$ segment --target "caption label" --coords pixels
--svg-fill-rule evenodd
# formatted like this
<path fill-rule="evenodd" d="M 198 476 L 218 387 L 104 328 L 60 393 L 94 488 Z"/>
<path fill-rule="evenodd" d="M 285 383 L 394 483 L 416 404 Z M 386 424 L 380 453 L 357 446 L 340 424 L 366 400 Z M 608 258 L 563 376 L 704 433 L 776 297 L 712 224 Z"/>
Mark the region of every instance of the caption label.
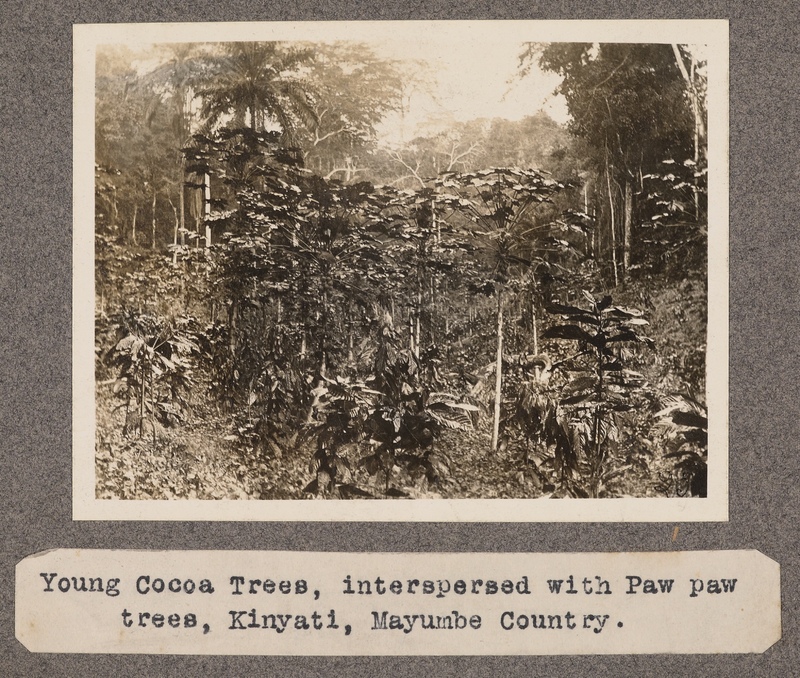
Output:
<path fill-rule="evenodd" d="M 325 553 L 236 551 L 128 551 L 63 549 L 30 556 L 18 564 L 16 575 L 16 633 L 19 641 L 32 652 L 294 655 L 481 655 L 668 653 L 748 653 L 763 652 L 780 638 L 779 566 L 756 551 L 640 553 L 498 554 Z"/>

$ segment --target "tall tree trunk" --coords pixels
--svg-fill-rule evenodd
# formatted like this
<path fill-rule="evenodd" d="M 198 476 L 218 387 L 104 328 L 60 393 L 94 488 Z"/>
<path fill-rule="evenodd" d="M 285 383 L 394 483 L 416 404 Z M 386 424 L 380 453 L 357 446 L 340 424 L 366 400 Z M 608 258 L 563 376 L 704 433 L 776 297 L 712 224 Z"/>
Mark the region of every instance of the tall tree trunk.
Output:
<path fill-rule="evenodd" d="M 348 361 L 351 365 L 355 365 L 354 343 L 354 339 L 353 328 L 351 324 L 348 333 Z"/>
<path fill-rule="evenodd" d="M 497 313 L 497 341 L 496 364 L 496 376 L 494 406 L 494 415 L 491 448 L 492 453 L 496 452 L 498 446 L 502 396 L 502 367 L 503 345 L 503 299 L 502 291 L 498 288 Z"/>
<path fill-rule="evenodd" d="M 601 192 L 597 188 L 597 183 L 592 195 L 592 200 L 590 204 L 590 212 L 587 212 L 592 220 L 592 227 L 587 242 L 587 255 L 597 261 L 598 255 L 600 248 L 600 235 L 598 231 L 597 225 L 599 218 L 599 196 Z M 595 181 L 599 182 L 599 175 Z"/>
<path fill-rule="evenodd" d="M 408 321 L 409 327 L 409 345 L 410 351 L 414 354 L 416 354 L 415 343 L 414 322 L 414 318 L 413 309 L 409 307 Z"/>
<path fill-rule="evenodd" d="M 138 205 L 134 205 L 134 210 L 132 222 L 132 236 L 131 238 L 133 246 L 137 245 L 136 222 L 138 211 Z"/>
<path fill-rule="evenodd" d="M 677 44 L 671 44 L 676 62 L 681 73 L 688 86 L 692 103 L 699 136 L 705 136 L 705 125 L 700 114 L 699 107 L 699 96 L 695 84 L 694 79 L 695 61 L 693 55 L 691 65 L 692 71 L 691 75 L 687 70 Z"/>
<path fill-rule="evenodd" d="M 173 267 L 177 265 L 177 255 L 178 235 L 180 228 L 178 213 L 172 200 L 168 195 L 168 200 L 171 207 L 173 211 L 175 220 L 173 238 L 173 254 L 172 261 Z"/>
<path fill-rule="evenodd" d="M 415 346 L 414 351 L 416 357 L 419 358 L 421 341 L 421 324 L 422 302 L 422 292 L 420 288 L 417 295 L 417 304 L 415 324 L 415 338 L 414 342 Z"/>
<path fill-rule="evenodd" d="M 142 361 L 140 373 L 141 381 L 139 399 L 140 410 L 139 417 L 139 437 L 142 437 L 144 430 L 144 424 L 146 412 L 146 384 L 147 378 L 146 371 L 147 362 L 145 350 L 145 356 Z"/>
<path fill-rule="evenodd" d="M 626 279 L 629 277 L 630 259 L 632 239 L 632 214 L 633 200 L 632 181 L 630 177 L 626 175 L 625 182 L 625 193 L 623 243 L 623 273 Z"/>
<path fill-rule="evenodd" d="M 700 127 L 702 121 L 699 109 L 699 103 L 697 93 L 693 86 L 693 98 L 692 96 L 694 119 L 694 159 L 695 165 L 693 191 L 695 214 L 695 219 L 699 224 L 700 218 L 699 187 L 699 178 L 698 174 L 700 155 L 699 151 L 700 137 Z M 694 86 L 695 71 L 696 65 L 694 57 L 692 57 L 691 68 L 691 81 Z"/>
<path fill-rule="evenodd" d="M 330 319 L 329 315 L 330 314 L 327 285 L 322 294 L 322 318 L 320 344 L 320 364 L 319 373 L 321 377 L 325 377 L 327 370 L 327 354 L 329 326 Z"/>
<path fill-rule="evenodd" d="M 150 393 L 150 424 L 152 431 L 152 437 L 153 447 L 155 447 L 157 443 L 156 434 L 156 415 L 154 379 L 154 362 L 155 352 L 154 350 L 151 360 L 149 373 L 150 381 L 149 387 Z"/>
<path fill-rule="evenodd" d="M 205 236 L 205 246 L 207 250 L 210 247 L 212 238 L 210 221 L 211 201 L 211 193 L 210 176 L 207 172 L 204 176 L 204 214 Z"/>
<path fill-rule="evenodd" d="M 617 247 L 615 230 L 615 214 L 613 197 L 610 170 L 607 164 L 606 171 L 610 219 L 610 234 L 613 274 L 613 278 L 615 287 L 619 285 L 617 254 Z"/>
<path fill-rule="evenodd" d="M 181 247 L 185 246 L 185 164 L 185 157 L 181 157 L 181 164 L 179 186 L 179 205 L 180 241 Z"/>
<path fill-rule="evenodd" d="M 113 224 L 112 224 L 114 232 L 119 238 L 120 230 L 119 217 L 119 213 L 117 199 L 117 190 L 115 186 L 112 190 L 112 204 Z"/>
<path fill-rule="evenodd" d="M 436 214 L 435 203 L 435 199 L 431 199 L 431 217 L 432 221 L 433 229 L 435 233 L 435 242 L 437 246 L 441 245 L 441 227 L 440 220 L 437 219 Z"/>
<path fill-rule="evenodd" d="M 435 278 L 433 274 L 430 275 L 430 288 L 429 311 L 430 315 L 429 320 L 430 344 L 435 344 L 436 340 L 435 321 L 437 317 L 437 305 L 435 283 Z"/>
<path fill-rule="evenodd" d="M 695 173 L 698 169 L 700 155 L 699 150 L 700 138 L 706 136 L 705 126 L 700 109 L 699 100 L 699 96 L 695 83 L 696 63 L 693 54 L 691 58 L 691 72 L 687 71 L 684 61 L 677 44 L 671 44 L 677 65 L 689 89 L 693 115 L 694 117 L 694 151 Z M 694 188 L 693 186 L 695 214 L 696 221 L 699 221 L 699 193 L 698 178 L 695 174 Z"/>
<path fill-rule="evenodd" d="M 156 249 L 156 203 L 157 193 L 154 185 L 153 189 L 152 208 L 152 228 L 151 249 L 154 250 Z"/>
<path fill-rule="evenodd" d="M 237 334 L 238 312 L 238 300 L 234 298 L 229 309 L 229 316 L 228 320 L 229 330 L 229 349 L 232 357 L 235 357 L 237 346 Z"/>
<path fill-rule="evenodd" d="M 531 300 L 532 326 L 533 351 L 534 355 L 539 355 L 538 328 L 538 323 L 536 298 L 536 294 L 534 293 Z M 534 366 L 534 375 L 537 382 L 539 381 L 541 370 L 540 366 Z"/>
<path fill-rule="evenodd" d="M 584 206 L 584 213 L 588 215 L 589 214 L 588 193 L 588 182 L 584 182 L 583 188 Z"/>

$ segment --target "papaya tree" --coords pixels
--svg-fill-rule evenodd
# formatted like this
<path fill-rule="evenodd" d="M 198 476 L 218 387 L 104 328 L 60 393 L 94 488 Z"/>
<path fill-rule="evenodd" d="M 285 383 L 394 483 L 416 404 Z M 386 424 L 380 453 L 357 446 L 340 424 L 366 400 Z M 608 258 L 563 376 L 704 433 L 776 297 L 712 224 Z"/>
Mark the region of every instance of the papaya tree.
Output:
<path fill-rule="evenodd" d="M 501 168 L 491 168 L 474 172 L 442 174 L 435 183 L 441 192 L 437 201 L 466 216 L 468 221 L 462 232 L 472 240 L 482 259 L 485 279 L 480 289 L 496 297 L 496 340 L 494 414 L 491 445 L 491 452 L 497 451 L 501 416 L 503 345 L 505 297 L 521 272 L 533 263 L 530 257 L 530 242 L 547 229 L 547 222 L 538 222 L 534 213 L 538 207 L 565 188 L 564 184 L 548 178 L 535 169 Z"/>
<path fill-rule="evenodd" d="M 382 187 L 382 191 L 390 198 L 382 224 L 383 234 L 387 237 L 384 247 L 384 255 L 395 269 L 397 281 L 391 290 L 403 294 L 408 301 L 408 322 L 409 348 L 419 357 L 425 342 L 429 346 L 436 344 L 437 336 L 448 336 L 451 310 L 442 298 L 450 282 L 454 288 L 462 281 L 452 280 L 457 271 L 462 278 L 470 275 L 470 267 L 465 264 L 459 272 L 459 264 L 464 264 L 464 255 L 475 250 L 463 238 L 459 238 L 456 231 L 446 217 L 452 210 L 453 201 L 439 200 L 435 188 L 427 186 L 416 190 L 395 191 L 389 187 Z"/>
<path fill-rule="evenodd" d="M 237 313 L 230 313 L 229 330 L 241 333 L 238 324 L 257 322 L 239 341 L 230 336 L 240 374 L 273 357 L 283 366 L 270 374 L 286 376 L 280 388 L 294 392 L 295 414 L 302 407 L 310 420 L 318 403 L 316 394 L 327 376 L 340 372 L 352 356 L 357 332 L 371 321 L 375 292 L 371 278 L 381 266 L 380 242 L 370 228 L 380 219 L 385 200 L 369 183 L 345 184 L 308 173 L 299 168 L 279 164 L 261 173 L 263 189 L 249 188 L 237 192 L 238 207 L 230 222 L 238 231 L 225 236 L 218 250 L 219 269 Z M 255 395 L 254 406 L 265 402 L 265 396 Z M 264 351 L 267 336 L 275 350 Z M 263 415 L 273 423 L 277 417 Z M 242 363 L 245 350 L 250 358 Z"/>

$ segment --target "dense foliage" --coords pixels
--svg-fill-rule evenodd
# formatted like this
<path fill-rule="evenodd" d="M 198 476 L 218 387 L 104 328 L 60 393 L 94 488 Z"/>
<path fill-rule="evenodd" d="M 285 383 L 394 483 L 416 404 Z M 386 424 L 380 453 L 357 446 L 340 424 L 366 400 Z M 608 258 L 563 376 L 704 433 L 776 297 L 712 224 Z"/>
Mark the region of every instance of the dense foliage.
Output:
<path fill-rule="evenodd" d="M 706 495 L 707 433 L 705 405 L 706 243 L 703 68 L 684 47 L 627 45 L 530 45 L 521 58 L 560 73 L 573 123 L 566 130 L 540 112 L 520 122 L 473 120 L 393 148 L 379 145 L 376 130 L 384 116 L 403 107 L 404 67 L 378 58 L 366 44 L 230 43 L 165 47 L 146 69 L 131 53 L 112 48 L 100 52 L 97 71 L 96 258 L 97 493 L 103 498 L 199 498 L 578 497 Z"/>

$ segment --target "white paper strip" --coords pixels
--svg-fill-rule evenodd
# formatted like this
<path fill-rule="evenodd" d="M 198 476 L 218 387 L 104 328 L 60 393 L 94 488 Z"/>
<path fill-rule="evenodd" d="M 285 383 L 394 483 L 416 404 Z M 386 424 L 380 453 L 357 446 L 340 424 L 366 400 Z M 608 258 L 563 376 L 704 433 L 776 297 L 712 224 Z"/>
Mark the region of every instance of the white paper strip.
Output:
<path fill-rule="evenodd" d="M 18 563 L 16 574 L 16 636 L 32 652 L 293 655 L 513 655 L 657 653 L 752 653 L 765 651 L 781 637 L 779 565 L 756 551 L 637 553 L 506 554 L 320 553 L 240 551 L 162 551 L 56 550 L 31 556 Z"/>

